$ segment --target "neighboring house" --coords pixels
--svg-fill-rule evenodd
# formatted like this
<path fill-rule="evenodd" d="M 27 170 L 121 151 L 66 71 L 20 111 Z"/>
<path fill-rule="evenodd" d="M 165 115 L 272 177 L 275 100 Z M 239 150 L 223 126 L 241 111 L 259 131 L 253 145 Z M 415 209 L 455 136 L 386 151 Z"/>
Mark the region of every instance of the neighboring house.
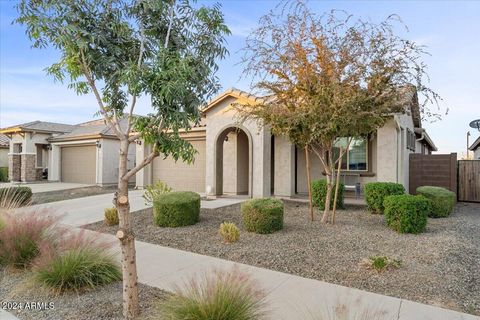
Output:
<path fill-rule="evenodd" d="M 0 134 L 0 168 L 3 167 L 8 167 L 8 163 L 9 145 L 10 141 L 8 137 L 4 135 Z"/>
<path fill-rule="evenodd" d="M 203 110 L 202 123 L 183 135 L 198 151 L 193 165 L 184 164 L 181 160 L 176 162 L 169 158 L 158 157 L 153 162 L 138 173 L 136 179 L 137 187 L 144 187 L 159 180 L 163 181 L 176 190 L 190 190 L 211 195 L 234 194 L 243 194 L 255 197 L 273 196 L 290 197 L 305 194 L 307 190 L 305 167 L 305 153 L 282 137 L 273 136 L 267 127 L 258 127 L 257 123 L 249 121 L 239 125 L 232 103 L 256 103 L 260 98 L 236 89 L 230 89 L 216 97 Z M 408 191 L 409 180 L 409 153 L 428 153 L 437 150 L 431 139 L 422 128 L 417 95 L 414 91 L 406 94 L 406 113 L 393 115 L 390 120 L 373 135 L 365 139 L 356 139 L 351 145 L 348 155 L 344 158 L 342 180 L 349 185 L 358 183 L 362 186 L 370 181 L 388 181 L 402 183 Z M 313 179 L 324 178 L 323 168 L 317 157 L 311 154 L 311 169 Z M 150 146 L 143 143 L 137 143 L 137 161 L 141 161 L 150 151 Z"/>
<path fill-rule="evenodd" d="M 114 134 L 112 129 L 105 124 L 104 120 L 95 120 L 76 125 L 72 125 L 38 121 L 18 125 L 6 128 L 0 129 L 0 133 L 9 137 L 9 177 L 11 181 L 29 182 L 42 180 L 89 184 L 106 185 L 117 183 L 118 179 L 118 159 L 119 141 Z M 134 167 L 135 157 L 135 148 L 133 144 L 129 151 L 129 168 Z M 121 125 L 125 125 L 124 120 Z"/>
<path fill-rule="evenodd" d="M 480 160 L 480 135 L 473 143 L 468 149 L 474 152 L 474 156 L 473 159 L 476 160 Z"/>

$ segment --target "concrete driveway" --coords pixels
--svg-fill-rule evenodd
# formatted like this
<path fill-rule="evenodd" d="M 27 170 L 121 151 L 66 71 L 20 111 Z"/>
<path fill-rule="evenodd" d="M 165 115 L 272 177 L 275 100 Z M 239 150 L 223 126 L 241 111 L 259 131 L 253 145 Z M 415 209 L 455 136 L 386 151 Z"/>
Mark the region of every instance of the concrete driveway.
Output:
<path fill-rule="evenodd" d="M 103 220 L 105 208 L 113 207 L 113 193 L 107 193 L 109 194 L 104 194 L 79 198 L 41 204 L 31 206 L 19 210 L 26 210 L 30 212 L 39 212 L 62 216 L 63 216 L 62 223 L 72 226 L 79 226 Z M 129 202 L 130 200 L 131 211 L 135 211 L 144 209 L 148 207 L 145 203 L 145 201 L 142 196 L 144 191 L 142 190 L 129 191 Z"/>
<path fill-rule="evenodd" d="M 74 189 L 88 187 L 95 185 L 82 184 L 76 183 L 52 182 L 43 182 L 41 183 L 0 183 L 0 188 L 3 188 L 15 186 L 26 186 L 31 188 L 33 193 L 41 193 L 45 192 L 58 191 Z"/>

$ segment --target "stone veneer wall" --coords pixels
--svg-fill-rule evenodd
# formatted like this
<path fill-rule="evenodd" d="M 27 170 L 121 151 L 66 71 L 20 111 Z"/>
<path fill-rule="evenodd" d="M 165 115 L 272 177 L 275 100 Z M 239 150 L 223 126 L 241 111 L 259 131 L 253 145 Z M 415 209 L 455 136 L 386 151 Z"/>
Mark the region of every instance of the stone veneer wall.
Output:
<path fill-rule="evenodd" d="M 8 174 L 10 181 L 21 181 L 21 155 L 19 154 L 11 154 L 9 155 Z"/>
<path fill-rule="evenodd" d="M 41 181 L 43 178 L 43 169 L 41 168 L 36 168 L 36 179 L 37 181 Z"/>
<path fill-rule="evenodd" d="M 21 181 L 24 182 L 36 181 L 37 180 L 36 159 L 36 155 L 34 154 L 21 154 Z"/>

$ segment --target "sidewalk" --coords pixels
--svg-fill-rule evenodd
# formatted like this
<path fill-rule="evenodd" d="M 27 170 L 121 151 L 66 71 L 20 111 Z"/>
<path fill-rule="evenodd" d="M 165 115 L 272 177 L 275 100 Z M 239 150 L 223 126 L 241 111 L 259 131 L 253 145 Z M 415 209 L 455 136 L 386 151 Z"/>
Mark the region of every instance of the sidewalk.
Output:
<path fill-rule="evenodd" d="M 166 290 L 171 291 L 174 285 L 180 285 L 187 279 L 193 276 L 201 277 L 206 272 L 214 270 L 230 270 L 236 266 L 242 271 L 251 274 L 259 286 L 267 291 L 267 301 L 269 308 L 269 320 L 313 320 L 318 319 L 323 315 L 324 319 L 335 319 L 332 315 L 335 307 L 346 305 L 349 310 L 350 317 L 344 319 L 361 318 L 362 313 L 369 312 L 365 319 L 380 320 L 387 319 L 408 320 L 480 320 L 479 317 L 397 298 L 382 295 L 270 270 L 236 263 L 221 259 L 138 241 L 136 241 L 138 277 L 140 283 Z M 70 200 L 44 205 L 67 213 L 64 218 L 63 223 L 73 227 L 103 219 L 103 208 L 111 205 L 112 194 Z M 228 205 L 243 201 L 239 199 L 220 198 L 212 201 L 202 201 L 202 206 L 217 207 Z M 142 191 L 135 191 L 130 193 L 130 201 L 132 210 L 139 210 L 146 207 L 141 197 Z M 98 233 L 93 231 L 85 231 L 94 233 L 95 237 L 110 241 L 117 242 L 116 238 L 112 235 Z M 120 260 L 119 251 L 116 246 L 115 250 Z M 0 314 L 1 320 L 4 315 Z"/>
<path fill-rule="evenodd" d="M 382 295 L 360 290 L 261 268 L 237 263 L 230 261 L 189 252 L 138 241 L 136 242 L 138 277 L 138 282 L 171 292 L 176 285 L 181 285 L 192 277 L 201 277 L 206 273 L 217 270 L 237 270 L 250 274 L 258 286 L 267 292 L 268 315 L 270 320 L 316 320 L 323 316 L 325 320 L 335 319 L 332 315 L 335 307 L 347 306 L 350 316 L 339 319 L 391 320 L 480 320 L 479 317 L 411 301 Z M 101 234 L 88 230 L 97 237 L 107 241 L 117 241 L 113 235 Z M 366 313 L 366 317 L 362 317 L 362 313 Z"/>

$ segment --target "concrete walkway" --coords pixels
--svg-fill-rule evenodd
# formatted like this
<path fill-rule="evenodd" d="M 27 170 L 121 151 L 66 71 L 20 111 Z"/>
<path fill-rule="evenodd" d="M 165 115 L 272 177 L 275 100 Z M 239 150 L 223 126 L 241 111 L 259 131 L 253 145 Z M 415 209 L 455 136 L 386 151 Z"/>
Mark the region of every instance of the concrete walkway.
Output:
<path fill-rule="evenodd" d="M 191 277 L 202 277 L 205 273 L 214 270 L 230 270 L 237 268 L 242 272 L 248 273 L 255 279 L 256 283 L 268 293 L 267 300 L 269 311 L 269 320 L 301 320 L 328 319 L 335 319 L 333 311 L 336 307 L 346 306 L 349 315 L 339 318 L 348 320 L 353 319 L 381 320 L 385 319 L 402 320 L 479 320 L 479 317 L 397 298 L 377 294 L 275 271 L 236 263 L 225 260 L 143 242 L 136 240 L 138 273 L 139 282 L 162 289 L 171 291 L 175 285 L 180 285 Z M 75 227 L 94 220 L 98 221 L 103 219 L 103 209 L 111 204 L 112 194 L 64 201 L 56 203 L 58 208 L 62 208 L 67 213 L 62 223 Z M 138 210 L 145 206 L 141 197 L 142 191 L 135 191 L 130 193 L 130 200 L 133 210 Z M 243 199 L 231 199 L 222 198 L 212 201 L 202 201 L 202 207 L 207 203 L 211 207 L 232 204 Z M 116 238 L 112 235 L 98 233 L 93 231 L 85 231 L 100 239 L 117 242 Z M 51 207 L 56 204 L 49 204 L 44 207 Z M 115 249 L 119 258 L 121 254 Z"/>
<path fill-rule="evenodd" d="M 15 186 L 26 186 L 32 189 L 32 193 L 39 193 L 57 191 L 68 190 L 80 188 L 89 187 L 93 185 L 74 183 L 52 182 L 40 182 L 38 183 L 0 183 L 0 188 L 5 188 Z"/>

